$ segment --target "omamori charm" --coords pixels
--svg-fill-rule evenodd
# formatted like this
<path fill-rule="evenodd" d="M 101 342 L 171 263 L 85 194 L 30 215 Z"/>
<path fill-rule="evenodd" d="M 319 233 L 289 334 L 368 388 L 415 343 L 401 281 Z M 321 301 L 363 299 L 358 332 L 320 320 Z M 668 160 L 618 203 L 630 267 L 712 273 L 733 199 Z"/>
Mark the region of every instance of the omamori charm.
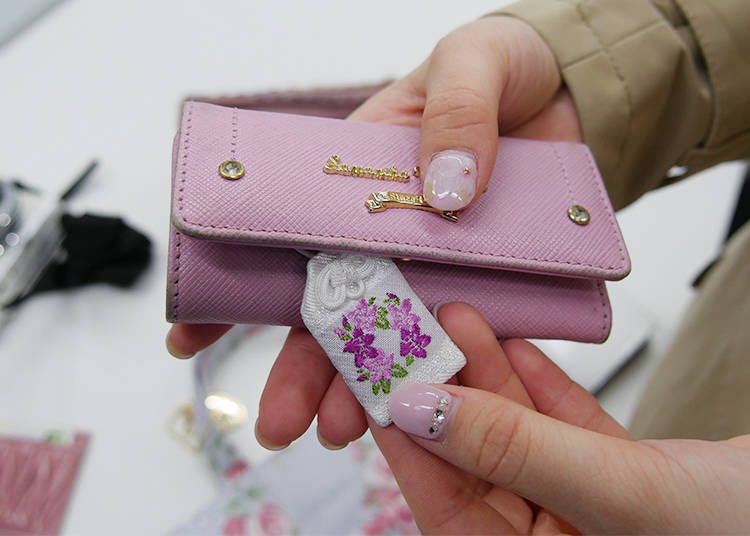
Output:
<path fill-rule="evenodd" d="M 302 317 L 307 327 L 316 338 L 361 404 L 379 425 L 385 426 L 391 422 L 387 401 L 391 391 L 401 383 L 443 383 L 463 367 L 466 359 L 415 294 L 392 261 L 358 255 L 340 255 L 319 253 L 308 262 L 308 277 L 302 307 Z"/>

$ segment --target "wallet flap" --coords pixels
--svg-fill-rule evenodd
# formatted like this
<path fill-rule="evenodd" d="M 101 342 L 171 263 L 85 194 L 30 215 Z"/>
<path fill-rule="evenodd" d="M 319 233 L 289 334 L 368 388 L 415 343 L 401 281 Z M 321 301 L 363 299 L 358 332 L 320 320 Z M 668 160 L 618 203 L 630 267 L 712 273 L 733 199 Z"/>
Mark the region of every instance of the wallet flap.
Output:
<path fill-rule="evenodd" d="M 497 161 L 487 191 L 453 223 L 431 212 L 406 208 L 393 208 L 372 214 L 364 204 L 373 192 L 388 191 L 419 195 L 422 189 L 421 180 L 411 176 L 407 182 L 325 173 L 324 167 L 334 153 L 345 164 L 411 173 L 419 156 L 419 128 L 237 109 L 189 101 L 185 106 L 180 133 L 176 141 L 174 172 L 173 222 L 180 231 L 198 238 L 263 246 L 333 251 L 360 251 L 380 256 L 415 259 L 459 265 L 616 280 L 629 274 L 630 261 L 610 203 L 588 147 L 581 144 L 500 138 Z M 225 179 L 219 171 L 220 163 L 230 160 L 242 163 L 245 175 L 236 180 Z M 584 207 L 590 216 L 587 225 L 578 224 L 568 211 L 575 206 Z"/>

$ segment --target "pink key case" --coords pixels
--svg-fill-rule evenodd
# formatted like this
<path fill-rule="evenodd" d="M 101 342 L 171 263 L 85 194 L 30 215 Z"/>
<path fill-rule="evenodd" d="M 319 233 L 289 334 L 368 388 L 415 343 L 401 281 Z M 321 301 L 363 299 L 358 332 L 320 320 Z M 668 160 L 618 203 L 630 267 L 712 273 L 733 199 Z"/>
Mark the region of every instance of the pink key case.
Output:
<path fill-rule="evenodd" d="M 628 274 L 631 264 L 612 208 L 589 150 L 584 145 L 500 138 L 497 159 L 488 190 L 453 223 L 434 213 L 408 208 L 390 208 L 382 212 L 369 212 L 364 203 L 374 192 L 387 191 L 421 195 L 421 181 L 413 176 L 406 182 L 325 173 L 324 167 L 334 153 L 346 164 L 410 172 L 418 163 L 419 129 L 400 126 L 240 109 L 187 101 L 174 148 L 172 215 L 167 284 L 167 319 L 173 322 L 212 323 L 250 323 L 301 326 L 300 307 L 305 282 L 307 258 L 298 250 L 352 252 L 395 258 L 407 280 L 429 309 L 444 301 L 467 301 L 483 313 L 499 337 L 554 338 L 593 342 L 605 341 L 610 331 L 611 315 L 604 280 L 619 280 Z M 246 170 L 240 179 L 228 180 L 218 171 L 222 161 L 239 161 Z M 582 226 L 580 209 L 571 211 L 574 206 L 584 207 L 590 219 Z"/>

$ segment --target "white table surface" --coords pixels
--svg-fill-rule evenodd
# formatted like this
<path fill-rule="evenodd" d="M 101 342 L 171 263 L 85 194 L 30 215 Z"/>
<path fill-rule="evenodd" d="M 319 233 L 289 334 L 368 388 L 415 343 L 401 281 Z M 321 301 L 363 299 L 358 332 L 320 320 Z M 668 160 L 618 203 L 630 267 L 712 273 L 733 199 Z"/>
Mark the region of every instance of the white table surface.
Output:
<path fill-rule="evenodd" d="M 180 98 L 188 94 L 231 94 L 273 89 L 368 83 L 402 75 L 418 64 L 442 35 L 503 3 L 497 0 L 472 2 L 336 2 L 146 1 L 115 2 L 69 0 L 0 50 L 0 176 L 18 176 L 51 192 L 58 191 L 94 156 L 100 160 L 100 168 L 70 206 L 73 211 L 120 215 L 154 239 L 154 263 L 133 290 L 124 291 L 102 286 L 39 296 L 26 303 L 0 338 L 0 428 L 62 426 L 90 431 L 94 437 L 63 529 L 66 535 L 160 534 L 184 521 L 213 497 L 214 483 L 201 459 L 170 436 L 165 425 L 170 415 L 190 397 L 190 365 L 170 358 L 164 349 L 164 307 L 171 140 L 177 123 Z M 647 352 L 600 396 L 604 404 L 621 422 L 627 422 L 646 379 L 666 347 L 692 294 L 688 281 L 717 253 L 738 185 L 739 165 L 724 165 L 680 185 L 649 195 L 618 215 L 633 261 L 633 272 L 617 289 L 641 306 L 654 323 L 654 337 Z M 244 359 L 222 381 L 222 387 L 247 402 L 254 422 L 259 392 L 284 335 L 283 328 L 269 328 L 253 342 Z M 257 461 L 268 454 L 253 441 L 250 425 L 236 436 L 247 454 Z"/>

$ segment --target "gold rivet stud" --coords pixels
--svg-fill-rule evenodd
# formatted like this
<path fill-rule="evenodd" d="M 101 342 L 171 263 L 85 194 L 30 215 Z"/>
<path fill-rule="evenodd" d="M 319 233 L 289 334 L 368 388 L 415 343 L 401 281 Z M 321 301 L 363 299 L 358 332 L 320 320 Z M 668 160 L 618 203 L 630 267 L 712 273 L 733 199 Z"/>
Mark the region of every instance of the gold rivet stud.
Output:
<path fill-rule="evenodd" d="M 243 177 L 245 173 L 245 168 L 242 163 L 235 160 L 227 160 L 222 162 L 219 166 L 218 171 L 221 176 L 227 179 L 231 180 L 235 180 L 239 179 Z"/>
<path fill-rule="evenodd" d="M 578 205 L 573 205 L 568 208 L 568 214 L 570 219 L 577 224 L 582 226 L 586 225 L 590 222 L 591 218 L 590 214 L 586 208 L 582 206 Z"/>
<path fill-rule="evenodd" d="M 469 175 L 471 172 L 471 170 L 467 167 L 465 167 L 463 171 L 465 175 Z"/>
<path fill-rule="evenodd" d="M 412 171 L 412 175 L 417 178 L 419 178 L 421 173 L 420 166 L 415 166 Z"/>

